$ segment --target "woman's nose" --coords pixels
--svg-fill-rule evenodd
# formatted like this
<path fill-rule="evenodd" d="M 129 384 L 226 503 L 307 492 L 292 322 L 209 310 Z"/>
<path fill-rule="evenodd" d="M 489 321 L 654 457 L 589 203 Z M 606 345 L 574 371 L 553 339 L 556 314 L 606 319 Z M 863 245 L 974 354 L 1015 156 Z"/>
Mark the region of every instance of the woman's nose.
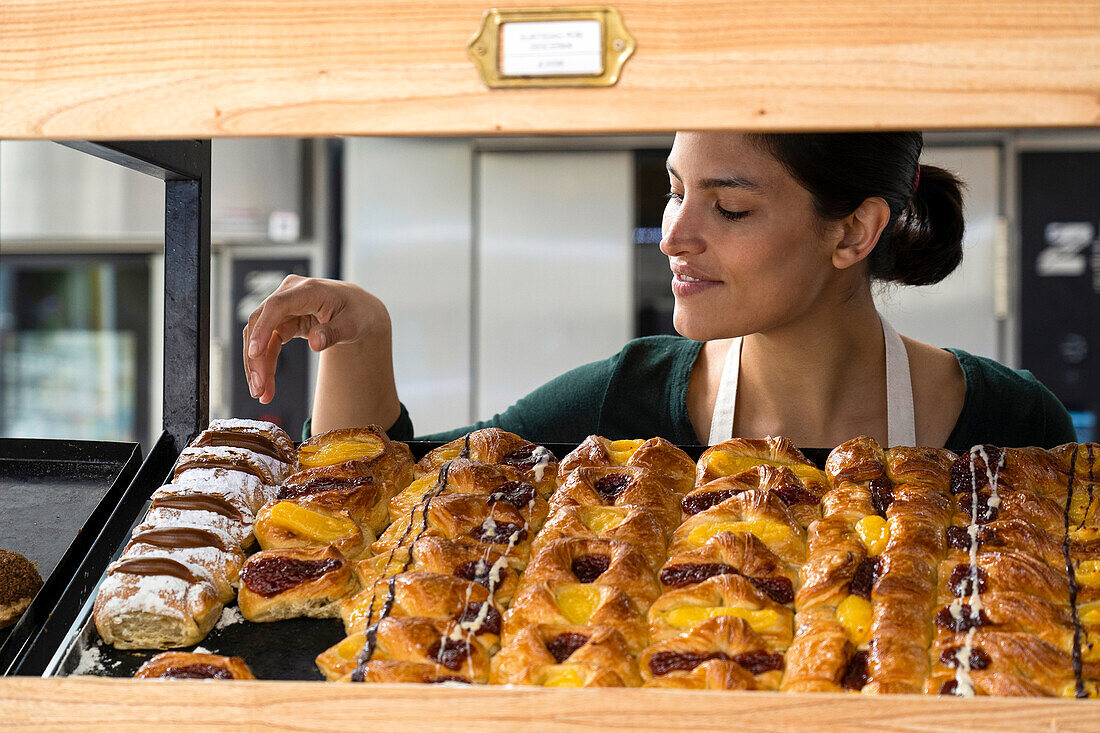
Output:
<path fill-rule="evenodd" d="M 702 232 L 692 207 L 684 200 L 673 206 L 673 202 L 667 207 L 662 222 L 662 237 L 660 245 L 661 251 L 667 256 L 675 256 L 681 254 L 696 253 L 705 248 Z"/>

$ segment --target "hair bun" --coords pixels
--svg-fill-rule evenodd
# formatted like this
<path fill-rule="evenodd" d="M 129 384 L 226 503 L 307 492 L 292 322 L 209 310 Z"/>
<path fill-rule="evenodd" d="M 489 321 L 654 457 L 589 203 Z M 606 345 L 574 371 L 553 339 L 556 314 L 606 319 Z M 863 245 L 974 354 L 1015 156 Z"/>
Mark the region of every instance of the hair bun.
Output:
<path fill-rule="evenodd" d="M 877 248 L 885 250 L 885 257 L 872 257 L 871 275 L 878 279 L 909 285 L 927 285 L 940 282 L 956 269 L 962 258 L 962 244 L 965 227 L 963 216 L 962 183 L 949 171 L 932 165 L 921 165 L 915 179 L 916 187 L 908 205 L 897 218 L 888 239 Z"/>

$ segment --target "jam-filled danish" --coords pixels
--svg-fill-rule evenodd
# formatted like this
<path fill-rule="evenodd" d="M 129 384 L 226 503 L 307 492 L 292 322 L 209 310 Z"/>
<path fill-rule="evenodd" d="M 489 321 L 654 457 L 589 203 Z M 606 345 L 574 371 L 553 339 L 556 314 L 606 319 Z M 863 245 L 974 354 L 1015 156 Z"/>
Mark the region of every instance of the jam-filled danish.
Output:
<path fill-rule="evenodd" d="M 522 564 L 517 558 L 505 556 L 488 545 L 467 537 L 450 539 L 426 535 L 417 540 L 410 548 L 401 548 L 360 561 L 355 566 L 356 575 L 362 587 L 370 587 L 380 579 L 391 577 L 405 571 L 419 571 L 452 576 L 493 588 L 493 599 L 499 608 L 506 608 L 514 597 L 519 581 Z"/>
<path fill-rule="evenodd" d="M 704 485 L 718 478 L 735 475 L 755 466 L 764 465 L 789 468 L 812 494 L 821 496 L 828 490 L 827 476 L 788 439 L 781 437 L 769 437 L 764 439 L 737 438 L 714 445 L 703 452 L 697 464 L 695 487 Z"/>
<path fill-rule="evenodd" d="M 299 617 L 334 618 L 338 616 L 338 603 L 355 591 L 358 586 L 350 564 L 336 548 L 331 545 L 319 548 L 266 550 L 248 557 L 241 574 L 241 585 L 238 600 L 241 613 L 248 621 L 267 622 Z"/>
<path fill-rule="evenodd" d="M 155 679 L 249 680 L 256 679 L 242 657 L 232 657 L 206 653 L 184 652 L 163 652 L 156 655 L 141 665 L 134 675 L 134 679 Z"/>
<path fill-rule="evenodd" d="M 588 686 L 598 686 L 612 678 L 604 677 L 591 677 L 584 673 L 590 670 L 602 670 L 612 672 L 620 682 L 611 686 L 640 686 L 642 681 L 637 664 L 623 636 L 612 627 L 538 623 L 522 629 L 493 657 L 490 681 L 494 684 L 506 684 L 572 686 L 579 681 L 589 682 Z"/>
<path fill-rule="evenodd" d="M 348 635 L 365 630 L 381 618 L 411 616 L 457 622 L 464 632 L 478 637 L 490 650 L 498 645 L 502 626 L 502 616 L 500 610 L 490 598 L 486 586 L 454 576 L 423 572 L 406 572 L 389 578 L 384 578 L 355 595 L 340 602 L 340 614 Z"/>
<path fill-rule="evenodd" d="M 661 481 L 659 477 L 643 469 L 626 467 L 611 467 L 606 468 L 578 468 L 569 474 L 550 500 L 551 510 L 566 506 L 598 506 L 637 507 L 648 511 L 658 517 L 669 533 L 681 523 L 680 496 Z"/>
<path fill-rule="evenodd" d="M 541 528 L 549 511 L 546 499 L 539 495 L 534 485 L 522 479 L 521 473 L 513 467 L 481 463 L 465 459 L 455 459 L 448 463 L 445 471 L 422 475 L 389 501 L 389 513 L 394 522 L 422 513 L 424 501 L 434 502 L 445 497 L 459 494 L 478 495 L 484 503 L 508 503 L 523 516 L 532 533 Z"/>
<path fill-rule="evenodd" d="M 546 582 L 551 584 L 574 583 L 613 587 L 623 591 L 640 611 L 645 612 L 661 592 L 657 578 L 643 556 L 631 545 L 622 541 L 598 539 L 562 538 L 545 544 L 533 558 L 523 573 L 518 593 L 522 593 L 530 585 Z"/>
<path fill-rule="evenodd" d="M 651 511 L 635 507 L 564 506 L 552 513 L 531 545 L 532 553 L 536 553 L 547 544 L 560 538 L 605 539 L 623 541 L 633 546 L 646 560 L 653 569 L 659 568 L 666 559 L 667 538 L 666 527 Z"/>
<path fill-rule="evenodd" d="M 667 591 L 694 585 L 718 575 L 733 574 L 746 578 L 775 602 L 786 605 L 792 604 L 800 581 L 797 566 L 784 561 L 768 548 L 761 539 L 752 533 L 723 531 L 716 534 L 699 547 L 672 555 L 662 568 L 658 576 L 663 589 Z"/>
<path fill-rule="evenodd" d="M 822 516 L 821 500 L 824 493 L 823 488 L 816 484 L 813 492 L 788 468 L 760 464 L 734 475 L 719 478 L 694 489 L 684 496 L 681 503 L 685 516 L 690 516 L 706 510 L 735 495 L 747 491 L 755 491 L 775 494 L 787 508 L 792 517 L 804 528 Z"/>
<path fill-rule="evenodd" d="M 440 678 L 455 677 L 473 683 L 487 683 L 489 679 L 490 657 L 489 650 L 476 635 L 468 634 L 456 623 L 432 618 L 391 616 L 382 619 L 373 628 L 358 635 L 353 635 L 318 656 L 317 665 L 330 680 L 346 677 L 352 681 L 393 682 L 408 681 L 408 670 L 398 666 L 378 666 L 379 662 L 395 662 L 419 666 L 426 678 L 416 681 L 446 681 Z M 349 660 L 347 653 L 361 640 L 362 644 Z M 370 665 L 377 665 L 372 674 L 365 674 Z"/>
<path fill-rule="evenodd" d="M 637 439 L 612 441 L 597 435 L 591 435 L 563 459 L 558 467 L 558 481 L 563 484 L 571 473 L 580 468 L 632 467 L 645 470 L 659 477 L 661 484 L 680 494 L 687 493 L 694 484 L 696 466 L 694 462 L 685 452 L 663 438 Z"/>
<path fill-rule="evenodd" d="M 482 463 L 497 464 L 515 469 L 520 473 L 520 479 L 534 485 L 543 498 L 550 496 L 557 486 L 558 461 L 550 451 L 516 435 L 496 428 L 486 428 L 469 433 L 465 436 L 430 451 L 417 463 L 417 473 L 422 474 L 435 474 L 447 461 L 462 458 Z"/>
<path fill-rule="evenodd" d="M 536 623 L 607 626 L 621 633 L 632 653 L 639 653 L 648 644 L 645 616 L 625 592 L 614 587 L 578 582 L 561 582 L 553 583 L 544 581 L 527 585 L 518 592 L 504 618 L 504 642 L 508 643 L 526 627 Z"/>
<path fill-rule="evenodd" d="M 789 608 L 774 601 L 746 578 L 736 575 L 727 574 L 712 577 L 701 583 L 667 592 L 655 601 L 648 611 L 650 639 L 655 643 L 667 640 L 688 632 L 710 619 L 717 617 L 731 617 L 745 620 L 753 631 L 761 638 L 770 650 L 782 652 L 789 646 L 793 633 L 793 613 Z"/>
<path fill-rule="evenodd" d="M 433 536 L 451 539 L 468 538 L 481 542 L 501 554 L 525 563 L 528 558 L 533 533 L 526 517 L 510 503 L 503 501 L 491 501 L 486 496 L 467 494 L 457 494 L 433 499 L 427 505 L 403 517 L 399 516 L 371 547 L 376 554 L 388 553 L 398 547 L 407 546 L 422 537 Z"/>
<path fill-rule="evenodd" d="M 649 646 L 639 658 L 640 671 L 647 682 L 660 680 L 663 687 L 682 687 L 690 689 L 711 688 L 715 681 L 728 680 L 729 686 L 722 689 L 779 689 L 784 667 L 783 654 L 773 650 L 745 619 L 727 616 L 718 616 L 702 622 L 688 632 Z M 736 665 L 748 675 L 725 669 L 725 665 Z"/>

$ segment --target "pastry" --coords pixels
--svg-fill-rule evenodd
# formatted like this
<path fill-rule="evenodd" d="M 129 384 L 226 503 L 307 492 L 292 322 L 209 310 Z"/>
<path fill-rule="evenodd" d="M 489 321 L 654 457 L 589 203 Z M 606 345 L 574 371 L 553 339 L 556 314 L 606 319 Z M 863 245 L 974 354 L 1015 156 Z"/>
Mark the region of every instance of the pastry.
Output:
<path fill-rule="evenodd" d="M 363 587 L 370 587 L 379 579 L 391 577 L 405 571 L 419 571 L 452 576 L 477 583 L 492 589 L 494 601 L 500 608 L 506 608 L 514 597 L 523 564 L 515 558 L 502 555 L 490 546 L 467 537 L 452 539 L 423 535 L 410 548 L 398 548 L 394 551 L 359 561 L 355 566 L 356 577 Z"/>
<path fill-rule="evenodd" d="M 422 475 L 389 501 L 389 512 L 394 521 L 422 512 L 425 500 L 432 502 L 444 497 L 459 494 L 478 495 L 486 502 L 500 502 L 509 504 L 522 515 L 532 533 L 540 529 L 549 511 L 546 499 L 539 495 L 534 485 L 522 479 L 520 472 L 512 467 L 481 463 L 465 459 L 455 459 L 447 463 L 446 469 L 433 474 Z"/>
<path fill-rule="evenodd" d="M 388 510 L 382 498 L 381 488 L 372 476 L 337 478 L 321 475 L 334 467 L 326 467 L 297 473 L 291 476 L 280 486 L 276 495 L 276 500 L 292 500 L 307 498 L 311 505 L 328 509 L 337 513 L 344 512 L 357 524 L 368 527 L 374 532 L 382 531 L 388 523 Z M 344 469 L 342 465 L 334 468 Z"/>
<path fill-rule="evenodd" d="M 293 443 L 288 435 L 282 429 L 270 422 L 241 419 L 216 419 L 190 443 L 194 447 L 213 447 L 218 446 L 235 448 L 253 453 L 258 460 L 266 464 L 275 480 L 271 483 L 278 483 L 296 468 L 296 455 Z"/>
<path fill-rule="evenodd" d="M 145 530 L 139 528 L 122 553 L 120 560 L 159 559 L 181 564 L 189 569 L 191 573 L 212 584 L 222 602 L 228 603 L 236 597 L 236 590 L 244 560 L 244 554 L 237 545 L 224 536 L 204 537 L 200 535 L 191 537 L 187 532 L 188 528 L 168 528 Z"/>
<path fill-rule="evenodd" d="M 698 548 L 720 532 L 745 532 L 757 536 L 773 552 L 788 563 L 800 564 L 806 556 L 806 535 L 800 524 L 793 518 L 782 500 L 774 493 L 758 491 L 745 491 L 736 494 L 710 508 L 688 517 L 672 535 L 668 549 L 670 555 Z"/>
<path fill-rule="evenodd" d="M 816 495 L 824 494 L 828 487 L 828 482 L 825 474 L 786 438 L 771 437 L 764 439 L 753 439 L 737 438 L 709 447 L 698 460 L 695 485 L 701 486 L 721 477 L 738 474 L 754 466 L 763 465 L 786 467 L 794 473 L 808 490 Z"/>
<path fill-rule="evenodd" d="M 536 553 L 549 542 L 566 537 L 614 539 L 627 542 L 640 552 L 652 568 L 659 568 L 666 559 L 667 536 L 665 527 L 657 516 L 646 510 L 635 507 L 601 507 L 565 506 L 553 512 L 531 545 L 531 553 Z"/>
<path fill-rule="evenodd" d="M 467 494 L 455 494 L 429 500 L 427 507 L 403 517 L 399 516 L 371 547 L 376 554 L 388 552 L 397 547 L 406 546 L 425 536 L 436 536 L 446 538 L 470 538 L 490 546 L 493 550 L 523 562 L 528 558 L 532 534 L 525 518 L 511 503 L 503 501 L 488 501 L 486 496 Z"/>
<path fill-rule="evenodd" d="M 718 478 L 694 489 L 682 498 L 681 505 L 686 516 L 694 515 L 711 507 L 724 500 L 744 491 L 761 491 L 775 493 L 799 524 L 804 527 L 822 516 L 821 505 L 824 487 L 815 484 L 815 491 L 810 491 L 789 468 L 766 465 L 759 465 L 730 476 Z"/>
<path fill-rule="evenodd" d="M 649 608 L 648 617 L 650 637 L 654 643 L 664 641 L 689 631 L 707 620 L 722 616 L 744 619 L 755 633 L 763 640 L 769 650 L 782 652 L 789 646 L 793 633 L 793 614 L 790 609 L 775 602 L 745 578 L 737 575 L 726 574 L 712 577 L 701 583 L 665 593 Z"/>
<path fill-rule="evenodd" d="M 591 677 L 585 672 L 600 670 L 612 672 L 620 682 L 611 686 L 638 686 L 642 683 L 637 664 L 623 636 L 616 630 L 608 627 L 553 624 L 538 623 L 521 629 L 510 642 L 493 657 L 490 681 L 494 684 L 538 684 L 553 686 L 569 686 L 576 681 L 587 681 L 593 687 L 613 680 L 607 677 Z"/>
<path fill-rule="evenodd" d="M 242 658 L 205 653 L 183 652 L 163 652 L 144 662 L 134 675 L 135 679 L 191 679 L 214 680 L 225 679 L 250 680 L 255 678 Z"/>
<path fill-rule="evenodd" d="M 798 566 L 785 562 L 773 552 L 756 535 L 746 532 L 718 532 L 699 547 L 672 555 L 659 572 L 659 580 L 666 591 L 695 585 L 715 576 L 727 574 L 743 576 L 772 600 L 783 605 L 792 605 L 799 583 Z"/>
<path fill-rule="evenodd" d="M 631 545 L 621 541 L 601 539 L 563 538 L 545 544 L 533 558 L 523 573 L 519 589 L 520 594 L 529 585 L 547 582 L 553 585 L 558 583 L 587 584 L 617 588 L 628 596 L 636 608 L 644 613 L 661 592 L 660 584 L 645 558 Z"/>
<path fill-rule="evenodd" d="M 639 653 L 648 644 L 645 616 L 625 592 L 613 587 L 575 582 L 542 582 L 528 584 L 519 592 L 504 616 L 504 643 L 507 644 L 527 626 L 537 623 L 607 626 L 621 633 L 632 653 Z"/>
<path fill-rule="evenodd" d="M 421 572 L 405 572 L 390 578 L 384 578 L 355 595 L 345 599 L 340 604 L 340 613 L 347 635 L 364 630 L 383 618 L 410 616 L 457 622 L 464 632 L 478 636 L 490 650 L 499 642 L 502 618 L 499 608 L 490 600 L 488 590 L 482 585 L 452 576 Z"/>
<path fill-rule="evenodd" d="M 253 513 L 250 507 L 234 505 L 219 489 L 205 485 L 183 486 L 169 484 L 154 492 L 149 510 L 137 531 L 168 527 L 194 527 L 206 529 L 230 538 L 238 546 L 246 548 L 253 543 Z"/>
<path fill-rule="evenodd" d="M 100 588 L 93 607 L 93 615 L 96 627 L 103 640 L 119 649 L 163 649 L 184 647 L 198 643 L 211 629 L 220 616 L 223 604 L 213 583 L 202 578 L 198 566 L 164 558 L 133 558 L 119 561 L 110 566 Z"/>
<path fill-rule="evenodd" d="M 726 681 L 722 689 L 778 689 L 783 675 L 784 659 L 782 654 L 770 650 L 764 639 L 755 632 L 745 619 L 727 616 L 716 616 L 700 623 L 687 632 L 657 643 L 647 648 L 639 658 L 639 665 L 646 682 L 661 678 L 667 687 L 680 687 L 699 689 L 702 681 L 711 689 L 718 680 Z M 748 673 L 749 677 L 725 668 L 725 664 L 734 664 Z M 696 672 L 700 665 L 712 664 L 712 669 Z"/>
<path fill-rule="evenodd" d="M 228 497 L 235 494 L 243 497 L 249 508 L 253 513 L 276 496 L 277 486 L 264 483 L 258 476 L 248 472 L 217 465 L 210 467 L 201 467 L 201 462 L 196 458 L 193 462 L 197 467 L 185 468 L 174 475 L 171 484 L 182 487 L 199 487 L 212 486 Z"/>
<path fill-rule="evenodd" d="M 602 468 L 584 467 L 571 471 L 551 498 L 550 503 L 551 510 L 566 506 L 599 506 L 636 507 L 646 510 L 656 516 L 670 533 L 681 521 L 680 495 L 670 488 L 657 476 L 643 469 L 627 467 L 610 467 Z"/>
<path fill-rule="evenodd" d="M 265 622 L 301 617 L 322 618 L 338 618 L 338 603 L 356 590 L 358 586 L 350 564 L 336 548 L 330 545 L 322 548 L 267 550 L 254 554 L 247 560 L 241 573 L 241 585 L 238 600 L 241 613 L 248 621 Z"/>
<path fill-rule="evenodd" d="M 694 484 L 696 466 L 694 461 L 683 451 L 663 438 L 640 439 L 611 441 L 600 436 L 592 435 L 587 438 L 563 459 L 558 467 L 558 481 L 562 484 L 572 472 L 580 468 L 592 467 L 597 468 L 624 466 L 643 469 L 661 477 L 661 483 L 679 494 L 683 494 L 690 490 Z"/>
<path fill-rule="evenodd" d="M 369 544 L 372 539 L 369 527 L 365 528 L 353 521 L 346 510 L 335 510 L 325 506 L 324 502 L 313 503 L 311 495 L 291 500 L 277 500 L 263 507 L 256 516 L 254 531 L 260 547 L 266 550 L 286 548 L 315 548 L 333 545 L 346 557 L 353 560 L 369 555 Z"/>
<path fill-rule="evenodd" d="M 43 583 L 35 565 L 20 553 L 0 548 L 0 628 L 14 624 L 27 608 Z"/>
<path fill-rule="evenodd" d="M 516 469 L 520 472 L 520 478 L 534 485 L 541 496 L 548 497 L 556 487 L 558 462 L 551 452 L 516 435 L 496 428 L 488 428 L 471 432 L 462 438 L 450 442 L 427 453 L 416 465 L 419 474 L 436 474 L 445 462 L 458 458 L 464 458 L 483 463 L 498 464 Z"/>
<path fill-rule="evenodd" d="M 250 450 L 224 446 L 188 446 L 181 453 L 173 469 L 173 483 L 180 483 L 179 478 L 183 473 L 199 469 L 222 469 L 239 472 L 251 475 L 267 486 L 276 486 L 283 477 L 272 471 L 272 462 L 264 457 Z"/>
<path fill-rule="evenodd" d="M 756 681 L 751 672 L 736 662 L 715 658 L 700 663 L 689 671 L 675 671 L 646 681 L 643 686 L 649 688 L 709 690 L 751 690 L 758 689 Z"/>

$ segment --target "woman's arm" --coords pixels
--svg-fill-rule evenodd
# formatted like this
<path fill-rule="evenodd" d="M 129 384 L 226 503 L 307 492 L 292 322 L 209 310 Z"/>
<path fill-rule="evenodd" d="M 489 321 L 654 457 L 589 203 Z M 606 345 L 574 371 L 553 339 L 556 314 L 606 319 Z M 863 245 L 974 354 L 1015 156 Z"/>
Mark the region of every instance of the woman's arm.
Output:
<path fill-rule="evenodd" d="M 373 295 L 350 283 L 290 275 L 250 316 L 243 333 L 244 368 L 252 396 L 267 405 L 274 395 L 277 360 L 283 345 L 295 337 L 307 339 L 312 350 L 321 353 L 312 418 L 313 434 L 334 429 L 374 424 L 389 428 L 397 419 L 401 410 L 393 374 L 390 318 L 384 304 Z"/>

